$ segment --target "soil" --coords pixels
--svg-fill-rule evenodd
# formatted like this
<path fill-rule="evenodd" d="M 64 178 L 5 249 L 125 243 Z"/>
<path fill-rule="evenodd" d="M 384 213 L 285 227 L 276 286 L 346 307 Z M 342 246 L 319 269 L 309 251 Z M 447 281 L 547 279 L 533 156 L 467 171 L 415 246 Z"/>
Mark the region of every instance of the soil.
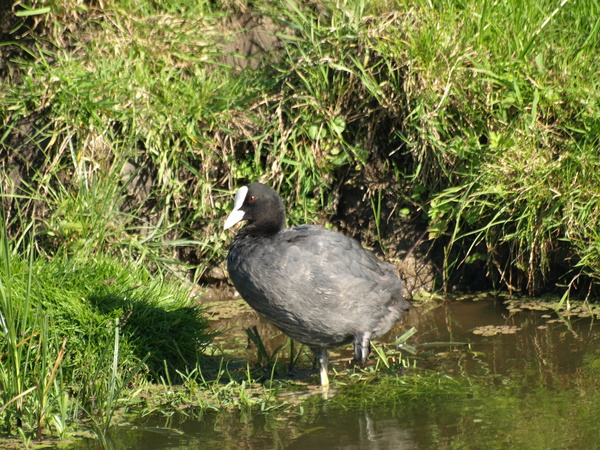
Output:
<path fill-rule="evenodd" d="M 256 15 L 247 10 L 233 13 L 226 21 L 224 29 L 229 30 L 233 38 L 226 40 L 220 50 L 227 55 L 224 59 L 224 63 L 237 70 L 248 67 L 255 69 L 269 60 L 271 56 L 276 56 L 276 52 L 282 48 L 281 39 L 275 35 L 283 29 L 278 25 L 269 17 Z"/>

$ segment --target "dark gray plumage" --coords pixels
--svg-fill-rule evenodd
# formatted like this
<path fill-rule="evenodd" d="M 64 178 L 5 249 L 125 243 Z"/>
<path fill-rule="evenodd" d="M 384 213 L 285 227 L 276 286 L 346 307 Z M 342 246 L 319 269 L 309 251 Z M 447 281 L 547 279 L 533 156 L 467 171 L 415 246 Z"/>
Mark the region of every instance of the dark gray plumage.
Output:
<path fill-rule="evenodd" d="M 282 199 L 273 189 L 258 182 L 240 189 L 236 194 L 234 208 L 225 223 L 225 230 L 242 220 L 248 222 L 235 236 L 229 248 L 227 266 L 230 277 L 237 290 L 247 303 L 293 339 L 310 347 L 316 354 L 320 363 L 321 385 L 328 386 L 327 367 L 327 348 L 353 342 L 355 360 L 363 362 L 368 358 L 370 340 L 382 336 L 411 306 L 403 297 L 401 282 L 397 275 L 395 266 L 381 261 L 371 252 L 363 248 L 357 241 L 342 234 L 309 224 L 285 229 L 285 213 Z"/>

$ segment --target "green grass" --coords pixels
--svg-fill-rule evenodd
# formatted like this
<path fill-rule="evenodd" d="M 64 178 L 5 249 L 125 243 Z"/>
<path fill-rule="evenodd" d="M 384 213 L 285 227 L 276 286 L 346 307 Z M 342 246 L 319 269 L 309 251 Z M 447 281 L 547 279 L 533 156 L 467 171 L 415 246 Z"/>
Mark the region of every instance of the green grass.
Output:
<path fill-rule="evenodd" d="M 203 311 L 195 304 L 186 287 L 154 277 L 144 268 L 106 257 L 89 258 L 81 254 L 50 260 L 34 256 L 32 240 L 28 241 L 23 249 L 11 246 L 5 235 L 0 241 L 2 256 L 0 260 L 0 328 L 3 338 L 0 342 L 0 393 L 2 432 L 8 434 L 18 431 L 23 435 L 39 439 L 48 432 L 61 436 L 76 427 L 81 413 L 95 424 L 102 436 L 110 426 L 114 411 L 123 406 L 123 392 L 150 381 L 158 382 L 166 371 L 184 371 L 197 366 L 211 337 Z"/>
<path fill-rule="evenodd" d="M 419 53 L 413 56 L 429 84 L 418 92 L 414 107 L 421 111 L 413 118 L 419 121 L 418 131 L 428 136 L 424 143 L 413 134 L 404 139 L 417 143 L 423 164 L 428 162 L 435 170 L 415 172 L 416 179 L 428 187 L 438 180 L 445 180 L 430 201 L 427 211 L 433 225 L 432 238 L 449 236 L 447 268 L 451 269 L 479 253 L 485 258 L 499 285 L 536 292 L 557 282 L 569 283 L 581 267 L 581 259 L 595 258 L 593 247 L 573 251 L 571 236 L 574 231 L 589 245 L 594 239 L 581 217 L 597 208 L 598 175 L 593 168 L 597 165 L 598 125 L 598 92 L 595 80 L 600 64 L 597 55 L 597 6 L 592 2 L 561 2 L 560 8 L 532 6 L 512 1 L 453 9 L 441 3 L 432 9 L 426 8 L 431 25 L 439 23 L 439 32 L 420 28 L 411 33 Z M 431 153 L 438 158 L 443 155 L 445 161 L 431 165 Z M 560 264 L 556 259 L 572 257 L 572 264 Z"/>
<path fill-rule="evenodd" d="M 273 19 L 282 48 L 263 58 L 270 63 L 232 72 L 227 66 L 223 44 L 237 36 L 226 23 L 231 4 L 216 8 L 206 3 L 174 1 L 161 8 L 145 3 L 105 2 L 103 9 L 73 11 L 56 0 L 46 13 L 36 1 L 25 6 L 37 10 L 38 22 L 25 21 L 20 29 L 45 38 L 12 59 L 1 98 L 4 129 L 0 144 L 12 156 L 4 170 L 21 165 L 20 177 L 2 178 L 12 211 L 11 234 L 17 235 L 26 216 L 39 217 L 42 250 L 51 255 L 89 246 L 128 259 L 145 259 L 151 266 L 197 277 L 221 261 L 227 240 L 220 228 L 234 186 L 257 179 L 270 183 L 284 195 L 292 223 L 322 221 L 335 212 L 341 185 L 363 186 L 373 209 L 370 241 L 394 255 L 389 234 L 406 219 L 396 211 L 415 210 L 412 219 L 429 228 L 432 241 L 446 253 L 439 287 L 446 287 L 468 264 L 486 265 L 490 281 L 498 287 L 535 293 L 557 286 L 582 289 L 598 280 L 597 209 L 598 84 L 598 6 L 591 0 L 534 6 L 511 0 L 504 2 L 322 2 L 318 9 L 292 1 L 254 4 L 249 10 Z M 81 32 L 69 32 L 60 17 L 70 19 Z"/>
<path fill-rule="evenodd" d="M 109 248 L 126 258 L 145 258 L 159 266 L 177 263 L 177 250 L 184 245 L 195 247 L 212 255 L 214 240 L 202 235 L 203 243 L 194 239 L 194 228 L 203 224 L 206 211 L 215 207 L 210 169 L 216 158 L 214 148 L 207 147 L 199 160 L 196 152 L 212 140 L 202 130 L 213 130 L 225 124 L 235 107 L 235 83 L 225 68 L 220 70 L 212 61 L 215 43 L 214 21 L 192 11 L 183 16 L 145 12 L 143 7 L 132 11 L 115 4 L 98 18 L 84 15 L 74 22 L 93 33 L 78 40 L 68 39 L 77 49 L 60 46 L 70 36 L 61 29 L 48 31 L 49 44 L 31 49 L 32 54 L 12 63 L 21 78 L 19 83 L 8 83 L 2 97 L 5 132 L 2 141 L 6 149 L 13 154 L 25 145 L 35 153 L 36 162 L 25 159 L 21 180 L 4 179 L 6 194 L 23 196 L 18 207 L 22 215 L 35 215 L 43 219 L 48 241 L 43 248 L 52 254 L 58 249 L 92 245 L 100 252 Z M 23 117 L 32 117 L 34 124 L 26 134 L 16 128 Z M 195 31 L 203 31 L 202 40 L 197 39 Z M 48 26 L 53 25 L 53 16 L 48 16 Z M 225 89 L 230 97 L 221 97 Z"/>

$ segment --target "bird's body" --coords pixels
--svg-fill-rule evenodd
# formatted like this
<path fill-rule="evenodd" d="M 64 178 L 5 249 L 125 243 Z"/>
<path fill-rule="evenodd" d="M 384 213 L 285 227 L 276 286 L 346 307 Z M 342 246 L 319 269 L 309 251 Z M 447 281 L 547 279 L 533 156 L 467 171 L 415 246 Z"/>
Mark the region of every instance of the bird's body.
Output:
<path fill-rule="evenodd" d="M 363 248 L 357 241 L 342 234 L 312 225 L 284 228 L 285 218 L 282 201 L 275 191 L 264 185 L 255 183 L 239 190 L 236 196 L 236 205 L 225 226 L 245 219 L 249 222 L 234 238 L 227 257 L 228 272 L 235 287 L 248 304 L 293 339 L 310 347 L 317 355 L 321 364 L 321 383 L 327 385 L 327 348 L 354 342 L 356 360 L 365 361 L 368 356 L 370 340 L 386 333 L 411 305 L 403 299 L 401 282 L 395 273 L 395 266 L 381 261 L 371 252 Z"/>

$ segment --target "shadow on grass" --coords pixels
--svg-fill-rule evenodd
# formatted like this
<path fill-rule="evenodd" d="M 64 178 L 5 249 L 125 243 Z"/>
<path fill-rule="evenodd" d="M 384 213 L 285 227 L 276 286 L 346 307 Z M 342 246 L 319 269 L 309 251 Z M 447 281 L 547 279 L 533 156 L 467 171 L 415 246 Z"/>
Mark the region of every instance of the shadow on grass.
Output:
<path fill-rule="evenodd" d="M 128 351 L 140 360 L 144 360 L 150 375 L 157 380 L 177 378 L 177 372 L 184 372 L 196 366 L 197 362 L 202 356 L 202 350 L 212 340 L 213 334 L 209 332 L 203 309 L 197 307 L 160 304 L 142 287 L 121 291 L 116 291 L 105 288 L 98 290 L 89 296 L 89 302 L 99 314 L 109 317 L 118 317 L 122 344 L 122 349 Z"/>

